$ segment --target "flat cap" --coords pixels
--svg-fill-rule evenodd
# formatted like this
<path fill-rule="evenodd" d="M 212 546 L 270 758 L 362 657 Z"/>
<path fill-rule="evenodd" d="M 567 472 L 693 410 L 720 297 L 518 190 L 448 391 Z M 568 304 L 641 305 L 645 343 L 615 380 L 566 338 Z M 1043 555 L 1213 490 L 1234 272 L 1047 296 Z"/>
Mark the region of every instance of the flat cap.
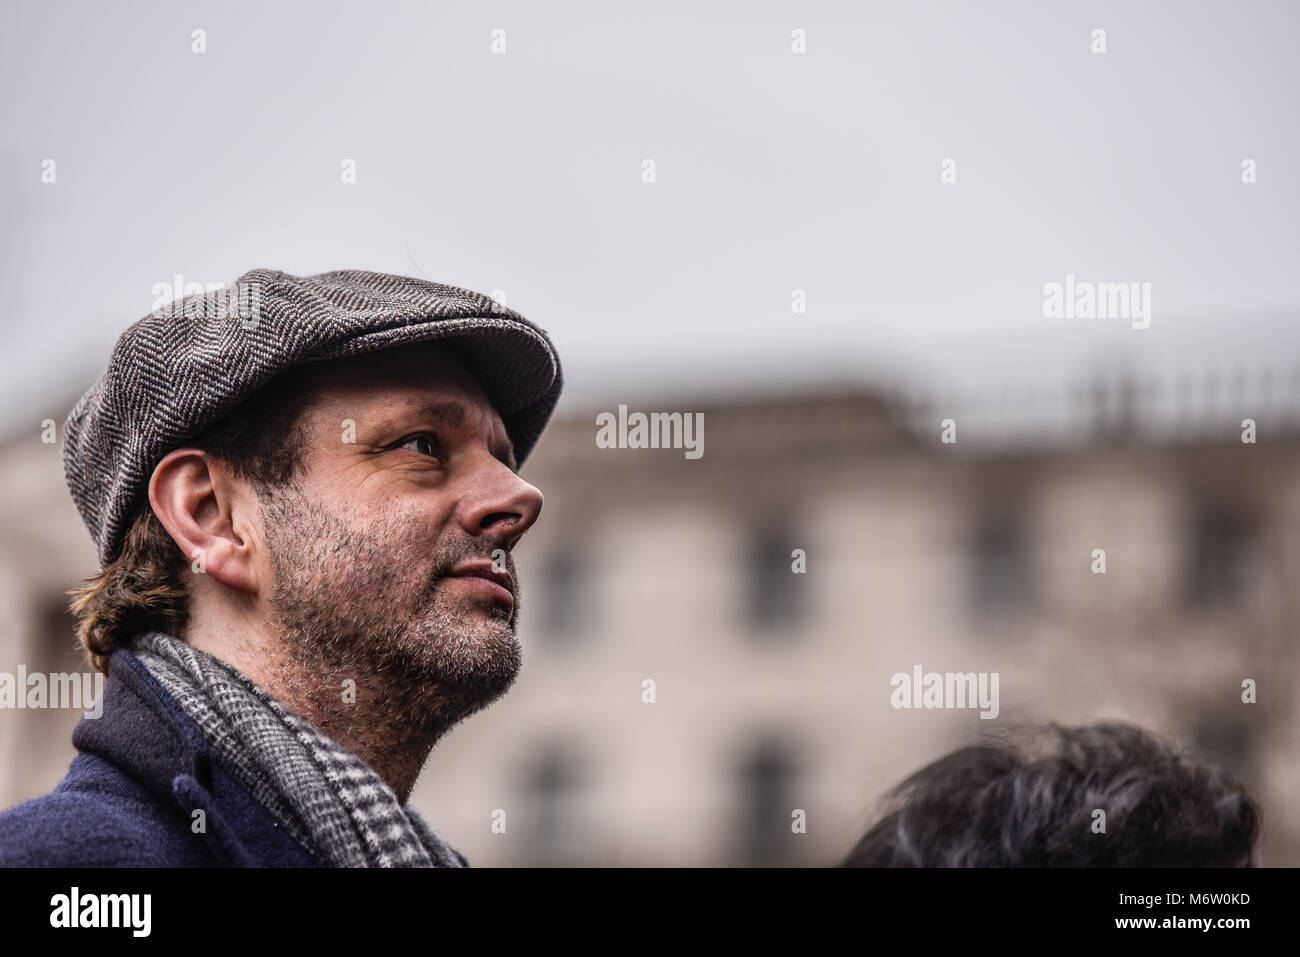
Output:
<path fill-rule="evenodd" d="M 373 352 L 416 341 L 456 338 L 457 350 L 501 416 L 521 465 L 539 439 L 558 401 L 563 381 L 558 356 L 546 331 L 483 294 L 419 279 L 350 269 L 303 277 L 257 268 L 244 274 L 229 288 L 184 297 L 132 324 L 117 341 L 106 370 L 77 403 L 64 425 L 63 462 L 69 489 L 105 565 L 117 557 L 126 531 L 147 499 L 146 488 L 156 464 L 171 450 L 195 438 L 277 374 L 300 363 Z"/>

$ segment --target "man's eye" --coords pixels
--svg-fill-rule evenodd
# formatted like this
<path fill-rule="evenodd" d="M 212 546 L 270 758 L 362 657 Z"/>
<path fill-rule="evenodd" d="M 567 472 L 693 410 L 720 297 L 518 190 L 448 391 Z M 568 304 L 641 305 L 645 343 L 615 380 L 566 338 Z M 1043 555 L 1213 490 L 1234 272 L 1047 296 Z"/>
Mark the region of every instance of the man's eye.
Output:
<path fill-rule="evenodd" d="M 431 433 L 421 433 L 402 442 L 398 447 L 403 448 L 409 448 L 421 454 L 437 457 L 440 451 L 437 436 Z"/>

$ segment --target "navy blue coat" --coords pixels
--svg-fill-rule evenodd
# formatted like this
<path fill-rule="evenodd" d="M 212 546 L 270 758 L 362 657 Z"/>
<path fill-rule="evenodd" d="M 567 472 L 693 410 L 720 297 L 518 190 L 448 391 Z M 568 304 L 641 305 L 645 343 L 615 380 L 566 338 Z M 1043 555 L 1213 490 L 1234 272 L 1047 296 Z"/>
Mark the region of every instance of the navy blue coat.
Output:
<path fill-rule="evenodd" d="M 52 792 L 0 813 L 0 866 L 295 867 L 325 866 L 288 833 L 268 809 L 217 764 L 197 726 L 131 653 L 120 649 L 111 655 L 101 716 L 80 720 L 72 740 L 78 752 L 64 778 Z M 204 811 L 204 833 L 193 833 L 197 809 Z"/>

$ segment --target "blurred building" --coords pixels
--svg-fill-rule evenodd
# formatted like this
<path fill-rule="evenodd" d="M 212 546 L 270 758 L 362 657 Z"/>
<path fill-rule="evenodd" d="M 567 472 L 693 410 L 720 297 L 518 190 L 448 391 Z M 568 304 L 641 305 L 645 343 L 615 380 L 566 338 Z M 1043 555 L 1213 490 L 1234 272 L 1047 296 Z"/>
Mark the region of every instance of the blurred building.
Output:
<path fill-rule="evenodd" d="M 1300 716 L 1293 705 L 1300 661 L 1291 632 L 1300 573 L 1300 435 L 1291 398 L 1189 380 L 1164 391 L 1113 385 L 1083 392 L 1045 429 L 1017 414 L 1048 405 L 1028 395 L 1006 401 L 1000 417 L 971 402 L 924 402 L 830 386 L 782 396 L 694 403 L 678 399 L 566 412 L 553 423 L 524 473 L 546 496 L 542 519 L 518 548 L 525 669 L 510 695 L 450 733 L 432 755 L 412 800 L 475 865 L 820 865 L 837 862 L 873 819 L 880 795 L 909 772 L 990 729 L 1022 721 L 1126 719 L 1172 735 L 1243 778 L 1265 807 L 1264 864 L 1300 865 L 1300 819 L 1285 814 L 1300 798 Z M 0 671 L 84 669 L 73 645 L 62 593 L 95 567 L 92 548 L 65 490 L 58 451 L 33 429 L 0 447 L 3 536 L 0 546 Z M 0 711 L 0 804 L 6 806 L 51 788 L 71 760 L 71 711 Z M 1000 712 L 992 721 L 971 710 L 904 710 L 891 707 L 891 676 L 920 666 L 927 671 L 999 673 Z M 631 409 L 704 412 L 704 456 L 688 460 L 681 449 L 598 449 L 595 413 Z M 1258 683 L 1258 702 L 1242 703 L 1245 679 Z M 1245 418 L 1256 419 L 1257 441 L 1242 442 Z M 803 574 L 791 571 L 796 549 L 807 558 Z M 945 419 L 955 426 L 955 442 L 943 442 Z"/>

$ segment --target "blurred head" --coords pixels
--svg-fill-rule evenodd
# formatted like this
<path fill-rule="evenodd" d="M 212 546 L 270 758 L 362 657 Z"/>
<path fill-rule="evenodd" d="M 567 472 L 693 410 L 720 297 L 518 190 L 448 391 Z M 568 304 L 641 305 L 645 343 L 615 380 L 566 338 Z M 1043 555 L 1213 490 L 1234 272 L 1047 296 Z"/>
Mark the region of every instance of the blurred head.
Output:
<path fill-rule="evenodd" d="M 1251 797 L 1225 773 L 1196 763 L 1177 748 L 1130 724 L 1105 723 L 1080 727 L 1056 726 L 1014 733 L 1010 739 L 960 749 L 919 770 L 890 792 L 888 813 L 864 835 L 841 866 L 884 867 L 1251 867 L 1260 814 Z"/>
<path fill-rule="evenodd" d="M 425 343 L 293 367 L 196 441 L 168 453 L 153 470 L 147 507 L 129 532 L 121 556 L 78 593 L 82 639 L 98 663 L 137 631 L 155 627 L 182 636 L 216 628 L 251 640 L 265 624 L 280 637 L 282 649 L 301 663 L 416 685 L 434 683 L 464 708 L 481 707 L 508 689 L 520 669 L 520 651 L 514 635 L 519 610 L 517 578 L 511 551 L 539 515 L 543 495 L 516 475 L 513 451 L 502 420 L 449 343 Z M 465 571 L 497 578 L 506 590 L 482 577 L 461 577 Z"/>

